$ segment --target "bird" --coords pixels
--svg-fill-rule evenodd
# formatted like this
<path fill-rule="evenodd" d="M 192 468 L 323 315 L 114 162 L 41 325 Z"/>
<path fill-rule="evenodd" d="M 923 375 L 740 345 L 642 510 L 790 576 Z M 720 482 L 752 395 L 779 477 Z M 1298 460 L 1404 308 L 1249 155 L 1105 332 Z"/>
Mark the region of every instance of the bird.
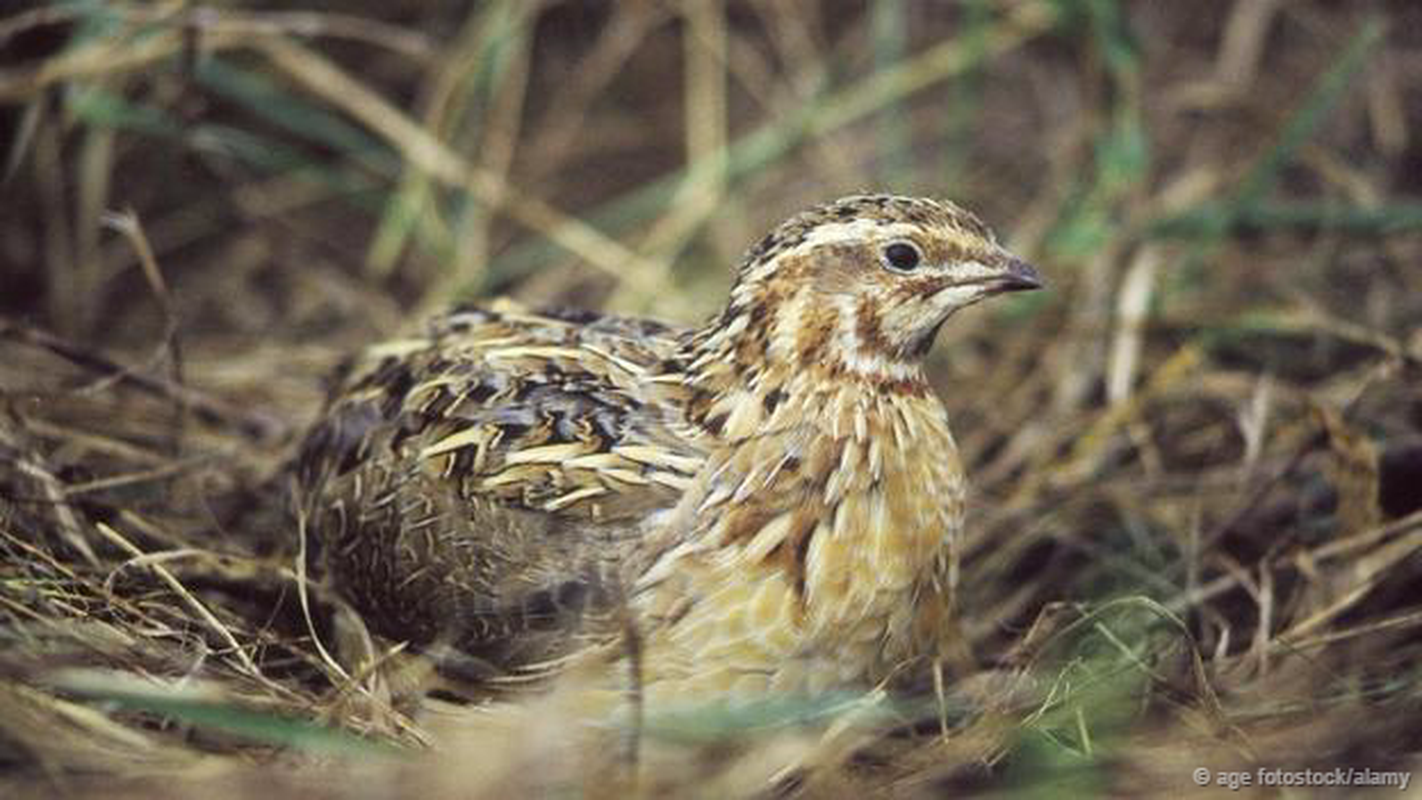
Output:
<path fill-rule="evenodd" d="M 908 664 L 937 657 L 951 640 L 957 540 L 963 527 L 967 481 L 943 405 L 922 369 L 940 328 L 954 312 L 999 294 L 1042 288 L 1039 271 L 1006 249 L 974 214 L 946 200 L 862 193 L 819 205 L 789 218 L 748 250 L 723 307 L 701 325 L 685 326 L 585 311 L 530 311 L 518 306 L 455 308 L 417 334 L 373 346 L 348 365 L 302 443 L 296 460 L 301 503 L 316 535 L 319 569 L 376 634 L 421 646 L 449 642 L 495 676 L 578 658 L 617 660 L 627 625 L 635 627 L 642 701 L 668 706 L 711 698 L 732 703 L 819 695 L 879 684 Z"/>

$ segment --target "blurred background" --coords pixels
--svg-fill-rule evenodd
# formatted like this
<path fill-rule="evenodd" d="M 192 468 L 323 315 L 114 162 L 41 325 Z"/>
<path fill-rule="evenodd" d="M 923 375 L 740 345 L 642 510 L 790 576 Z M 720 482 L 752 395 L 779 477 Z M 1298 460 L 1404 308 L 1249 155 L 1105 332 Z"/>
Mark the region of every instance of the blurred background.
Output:
<path fill-rule="evenodd" d="M 929 369 L 952 416 L 975 486 L 959 611 L 983 681 L 964 684 L 970 713 L 952 744 L 877 731 L 870 767 L 838 750 L 790 791 L 1017 790 L 1064 776 L 1094 791 L 1191 790 L 1190 767 L 1407 767 L 1422 748 L 1422 370 L 1422 6 L 1414 2 L 1034 0 L 490 2 L 196 3 L 173 1 L 5 4 L 0 26 L 0 514 L 5 631 L 26 645 L 0 657 L 0 673 L 28 687 L 60 662 L 170 678 L 195 647 L 212 653 L 199 670 L 223 697 L 399 739 L 412 729 L 336 708 L 308 641 L 268 629 L 276 570 L 293 546 L 287 522 L 240 517 L 320 407 L 326 376 L 344 356 L 453 304 L 510 296 L 532 306 L 579 306 L 693 324 L 719 308 L 741 253 L 783 217 L 856 191 L 933 195 L 970 207 L 1045 275 L 1050 289 L 962 313 L 943 332 Z M 0 778 L 121 767 L 1 721 Z M 177 748 L 192 741 L 154 718 L 194 723 L 190 712 L 139 700 L 111 718 Z M 188 577 L 117 566 L 176 551 Z M 113 699 L 123 692 L 63 685 L 44 697 Z M 215 748 L 238 763 L 268 732 Z M 93 639 L 93 619 L 122 632 L 128 644 Z M 153 642 L 154 615 L 180 634 Z M 198 597 L 220 626 L 193 621 Z M 61 713 L 41 702 L 23 719 Z"/>

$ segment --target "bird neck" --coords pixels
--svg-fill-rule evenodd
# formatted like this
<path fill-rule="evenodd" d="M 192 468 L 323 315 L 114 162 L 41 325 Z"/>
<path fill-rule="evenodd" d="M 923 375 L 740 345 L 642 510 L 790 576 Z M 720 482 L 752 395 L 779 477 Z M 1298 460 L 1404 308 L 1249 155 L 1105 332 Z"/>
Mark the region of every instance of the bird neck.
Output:
<path fill-rule="evenodd" d="M 738 286 L 726 310 L 682 340 L 681 351 L 688 386 L 693 390 L 687 413 L 692 423 L 716 438 L 731 441 L 760 434 L 768 429 L 832 419 L 845 407 L 865 408 L 898 398 L 932 397 L 918 358 L 898 353 L 883 345 L 871 312 L 863 299 L 846 296 L 817 297 L 808 291 L 781 297 L 770 291 L 750 292 Z"/>

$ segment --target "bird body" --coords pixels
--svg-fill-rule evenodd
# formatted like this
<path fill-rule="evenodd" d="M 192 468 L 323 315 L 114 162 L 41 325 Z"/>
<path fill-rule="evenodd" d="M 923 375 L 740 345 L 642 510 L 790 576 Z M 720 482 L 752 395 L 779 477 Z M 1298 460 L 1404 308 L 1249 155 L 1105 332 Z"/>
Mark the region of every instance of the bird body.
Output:
<path fill-rule="evenodd" d="M 700 328 L 683 329 L 612 317 L 461 312 L 443 319 L 425 337 L 376 349 L 339 389 L 303 447 L 300 473 L 328 567 L 339 590 L 387 637 L 425 641 L 444 635 L 503 670 L 574 652 L 617 654 L 607 609 L 622 608 L 640 630 L 644 692 L 650 703 L 822 692 L 878 682 L 909 661 L 934 655 L 947 633 L 955 538 L 962 524 L 966 482 L 943 408 L 920 367 L 942 322 L 955 310 L 996 293 L 1040 286 L 1036 272 L 998 246 L 985 226 L 956 206 L 929 200 L 872 195 L 846 198 L 791 218 L 750 250 L 723 311 Z"/>

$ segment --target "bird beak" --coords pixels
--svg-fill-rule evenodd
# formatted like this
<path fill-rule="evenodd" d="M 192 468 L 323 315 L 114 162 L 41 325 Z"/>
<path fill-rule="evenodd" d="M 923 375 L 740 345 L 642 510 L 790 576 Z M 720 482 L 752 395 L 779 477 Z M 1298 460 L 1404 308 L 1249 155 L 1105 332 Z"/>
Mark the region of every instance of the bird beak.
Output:
<path fill-rule="evenodd" d="M 1036 290 L 1044 287 L 1044 282 L 1036 268 L 1022 259 L 1012 256 L 1007 260 L 1001 275 L 994 278 L 992 284 L 995 292 L 1006 292 Z"/>

